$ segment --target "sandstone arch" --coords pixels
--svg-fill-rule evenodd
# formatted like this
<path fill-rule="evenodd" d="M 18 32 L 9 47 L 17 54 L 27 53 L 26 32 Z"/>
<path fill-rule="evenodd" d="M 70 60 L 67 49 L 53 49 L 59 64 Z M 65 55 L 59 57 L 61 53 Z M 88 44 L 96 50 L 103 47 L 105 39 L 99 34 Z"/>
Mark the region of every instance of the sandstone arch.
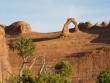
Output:
<path fill-rule="evenodd" d="M 31 28 L 30 24 L 26 23 L 28 22 L 22 21 L 18 21 L 14 23 L 7 27 L 6 28 L 6 34 L 12 35 L 16 35 L 21 34 L 30 33 L 31 32 Z"/>
<path fill-rule="evenodd" d="M 65 24 L 64 23 L 63 31 L 62 29 L 63 36 L 67 36 L 69 33 L 69 27 L 70 23 L 73 23 L 75 26 L 75 31 L 78 32 L 79 32 L 78 24 L 75 18 L 68 18 Z"/>
<path fill-rule="evenodd" d="M 11 73 L 11 67 L 9 62 L 8 61 L 8 49 L 6 44 L 5 33 L 4 27 L 0 26 L 0 81 L 4 81 L 2 82 L 5 83 L 7 82 L 5 80 L 11 75 L 8 73 Z"/>

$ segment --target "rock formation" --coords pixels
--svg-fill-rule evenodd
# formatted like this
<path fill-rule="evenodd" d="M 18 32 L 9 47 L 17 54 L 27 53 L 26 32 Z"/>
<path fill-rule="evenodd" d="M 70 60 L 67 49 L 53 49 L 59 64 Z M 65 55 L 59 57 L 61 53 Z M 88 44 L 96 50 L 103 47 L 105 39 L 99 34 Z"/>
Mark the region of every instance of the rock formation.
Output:
<path fill-rule="evenodd" d="M 6 43 L 5 34 L 4 27 L 0 26 L 0 81 L 3 81 L 3 83 L 7 83 L 5 81 L 9 76 L 11 72 L 11 68 L 9 63 L 8 60 L 8 49 Z"/>
<path fill-rule="evenodd" d="M 79 30 L 77 22 L 75 19 L 76 18 L 68 18 L 65 24 L 64 25 L 62 33 L 63 33 L 63 36 L 68 36 L 69 32 L 69 27 L 70 23 L 73 23 L 75 26 L 75 31 L 78 32 L 79 32 Z"/>
<path fill-rule="evenodd" d="M 78 28 L 81 30 L 85 30 L 93 28 L 93 27 L 92 23 L 88 21 L 89 22 L 82 23 L 84 22 L 82 22 L 78 24 Z"/>
<path fill-rule="evenodd" d="M 86 29 L 87 28 L 89 29 L 92 28 L 92 26 L 93 26 L 91 22 L 87 21 L 89 22 L 85 22 Z"/>
<path fill-rule="evenodd" d="M 6 34 L 12 35 L 16 35 L 20 34 L 29 33 L 31 32 L 31 28 L 29 24 L 27 22 L 21 21 L 17 21 L 19 22 L 16 22 L 12 24 L 11 25 L 6 27 L 6 31 L 5 29 Z"/>

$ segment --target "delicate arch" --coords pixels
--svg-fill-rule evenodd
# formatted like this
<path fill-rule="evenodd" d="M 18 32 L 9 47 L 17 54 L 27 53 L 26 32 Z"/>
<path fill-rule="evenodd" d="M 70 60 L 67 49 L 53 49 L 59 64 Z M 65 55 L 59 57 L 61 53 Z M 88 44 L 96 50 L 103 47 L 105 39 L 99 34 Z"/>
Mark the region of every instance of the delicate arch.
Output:
<path fill-rule="evenodd" d="M 70 23 L 73 23 L 75 26 L 75 31 L 79 32 L 77 31 L 79 31 L 77 20 L 76 22 L 75 18 L 68 18 L 65 24 L 64 23 L 63 31 L 62 29 L 63 36 L 67 36 L 69 33 L 69 27 Z"/>

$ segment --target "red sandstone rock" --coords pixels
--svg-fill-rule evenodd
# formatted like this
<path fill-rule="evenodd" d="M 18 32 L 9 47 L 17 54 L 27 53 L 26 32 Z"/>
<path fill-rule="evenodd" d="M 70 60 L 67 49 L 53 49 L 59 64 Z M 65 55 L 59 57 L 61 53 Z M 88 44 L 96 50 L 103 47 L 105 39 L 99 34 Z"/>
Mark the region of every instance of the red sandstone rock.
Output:
<path fill-rule="evenodd" d="M 31 28 L 29 24 L 27 22 L 21 21 L 17 21 L 19 22 L 16 22 L 7 27 L 6 28 L 6 33 L 10 35 L 15 35 L 19 34 L 30 33 L 31 32 Z"/>
<path fill-rule="evenodd" d="M 5 81 L 9 76 L 10 74 L 8 73 L 11 73 L 11 68 L 10 64 L 8 60 L 8 49 L 6 43 L 5 34 L 4 27 L 0 26 L 0 80 L 4 82 L 2 83 L 7 83 Z"/>
<path fill-rule="evenodd" d="M 69 27 L 70 23 L 73 23 L 75 26 L 75 31 L 78 32 L 79 30 L 77 22 L 75 19 L 76 18 L 68 18 L 65 24 L 64 25 L 62 33 L 63 33 L 63 36 L 68 36 L 69 32 Z"/>

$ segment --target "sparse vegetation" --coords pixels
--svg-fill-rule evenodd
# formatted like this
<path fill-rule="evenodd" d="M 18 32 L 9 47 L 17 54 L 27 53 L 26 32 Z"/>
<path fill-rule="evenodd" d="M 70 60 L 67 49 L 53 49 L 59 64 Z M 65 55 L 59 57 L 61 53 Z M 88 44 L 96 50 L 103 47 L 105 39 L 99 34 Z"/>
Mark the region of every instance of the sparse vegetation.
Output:
<path fill-rule="evenodd" d="M 73 70 L 71 64 L 67 61 L 63 61 L 61 62 L 57 64 L 56 63 L 55 69 L 56 73 L 61 75 L 62 76 L 67 77 L 71 77 L 71 76 L 73 72 Z"/>
<path fill-rule="evenodd" d="M 65 83 L 71 83 L 72 81 L 71 76 L 72 78 L 73 70 L 72 65 L 67 61 L 63 61 L 61 62 L 57 64 L 56 63 L 55 69 L 56 73 L 60 75 L 61 75 L 62 79 L 63 77 L 62 81 Z"/>
<path fill-rule="evenodd" d="M 34 77 L 31 70 L 29 69 L 24 69 L 23 72 L 22 76 L 20 78 L 23 83 L 35 83 Z"/>
<path fill-rule="evenodd" d="M 72 68 L 71 64 L 67 61 L 62 61 L 64 62 L 61 62 L 55 66 L 55 69 L 60 72 L 52 72 L 54 71 L 48 72 L 42 72 L 42 73 L 35 76 L 33 76 L 32 71 L 28 69 L 25 69 L 23 72 L 21 77 L 17 76 L 13 76 L 9 78 L 8 83 L 22 83 L 20 82 L 25 83 L 72 83 L 71 74 L 72 76 Z"/>
<path fill-rule="evenodd" d="M 97 79 L 97 82 L 95 83 L 110 83 L 110 70 L 104 70 L 106 71 L 101 71 Z"/>
<path fill-rule="evenodd" d="M 22 62 L 23 60 L 19 75 L 16 77 L 15 75 L 14 77 L 12 76 L 8 81 L 11 83 L 22 83 L 20 82 L 25 83 L 71 83 L 72 81 L 71 82 L 72 78 L 71 80 L 72 73 L 73 73 L 71 64 L 67 61 L 63 61 L 57 64 L 56 64 L 55 68 L 55 72 L 42 72 L 38 75 L 37 76 L 33 76 L 32 72 L 31 71 L 30 67 L 27 68 L 26 61 L 27 63 L 28 58 L 32 57 L 32 55 L 33 57 L 35 52 L 35 48 L 34 44 L 33 44 L 31 39 L 27 37 L 22 36 L 18 38 L 17 37 L 16 41 L 15 41 L 10 44 L 10 48 L 14 50 L 17 50 L 19 56 L 22 57 Z"/>
<path fill-rule="evenodd" d="M 7 83 L 19 83 L 20 81 L 20 77 L 16 75 L 12 75 L 14 76 L 10 76 L 10 77 L 7 81 Z"/>
<path fill-rule="evenodd" d="M 36 82 L 37 83 L 63 83 L 62 80 L 62 76 L 61 78 L 60 74 L 55 74 L 48 72 L 46 73 L 42 73 L 37 77 Z"/>
<path fill-rule="evenodd" d="M 97 76 L 97 73 L 103 69 L 110 69 L 109 63 L 110 61 L 110 50 L 109 43 L 110 45 L 109 39 L 110 41 L 109 34 L 110 36 L 109 29 L 109 25 L 106 24 L 108 23 L 102 22 L 102 24 L 96 23 L 97 24 L 90 28 L 88 28 L 90 23 L 91 27 L 92 26 L 90 22 L 85 22 L 87 23 L 79 23 L 80 26 L 78 26 L 80 31 L 81 32 L 77 33 L 73 29 L 67 31 L 71 33 L 67 37 L 63 38 L 59 38 L 58 36 L 61 35 L 61 32 L 49 33 L 33 33 L 25 34 L 26 36 L 23 36 L 16 38 L 19 35 L 13 36 L 12 37 L 11 35 L 7 38 L 8 44 L 11 39 L 12 41 L 9 45 L 11 49 L 16 52 L 9 51 L 9 60 L 12 66 L 13 66 L 12 71 L 13 74 L 13 69 L 15 74 L 9 78 L 8 83 L 56 83 L 72 83 L 72 75 L 73 77 L 73 81 L 74 83 L 73 68 L 71 65 L 68 61 L 72 61 L 72 65 L 75 65 L 74 71 L 76 76 L 75 77 L 75 81 L 81 78 L 81 82 L 85 82 L 85 81 L 89 80 L 90 82 L 97 78 L 97 82 L 98 83 L 102 83 L 102 79 L 104 83 L 109 82 L 105 80 L 107 80 L 109 75 L 107 74 L 109 73 L 104 74 L 100 73 L 98 77 Z M 37 43 L 38 47 L 37 55 L 39 55 L 37 59 L 35 54 L 36 48 L 35 50 L 36 44 L 33 43 Z M 60 61 L 62 60 L 69 60 L 67 61 Z M 61 63 L 56 64 L 57 61 Z M 30 35 L 33 39 L 29 38 Z M 20 65 L 21 69 L 17 66 Z M 108 27 L 105 29 L 106 25 Z M 19 56 L 14 56 L 17 54 Z M 43 59 L 42 56 L 45 56 Z M 42 63 L 41 61 L 41 57 L 42 59 Z M 43 60 L 45 58 L 47 60 Z M 33 68 L 34 63 L 35 65 Z M 41 70 L 40 72 L 38 71 Z M 98 80 L 100 79 L 101 81 Z M 35 63 L 36 60 L 36 64 Z"/>
<path fill-rule="evenodd" d="M 26 64 L 29 58 L 33 57 L 34 55 L 35 57 L 35 46 L 32 41 L 31 38 L 24 36 L 20 36 L 22 37 L 18 37 L 15 41 L 10 44 L 10 48 L 14 50 L 17 50 L 18 54 L 22 59 L 22 62 L 20 70 L 20 76 L 22 76 L 23 69 L 24 70 L 27 66 L 27 64 Z M 27 68 L 31 68 L 33 64 L 35 62 L 32 62 L 32 65 L 31 65 Z M 35 58 L 34 56 L 33 61 Z"/>

